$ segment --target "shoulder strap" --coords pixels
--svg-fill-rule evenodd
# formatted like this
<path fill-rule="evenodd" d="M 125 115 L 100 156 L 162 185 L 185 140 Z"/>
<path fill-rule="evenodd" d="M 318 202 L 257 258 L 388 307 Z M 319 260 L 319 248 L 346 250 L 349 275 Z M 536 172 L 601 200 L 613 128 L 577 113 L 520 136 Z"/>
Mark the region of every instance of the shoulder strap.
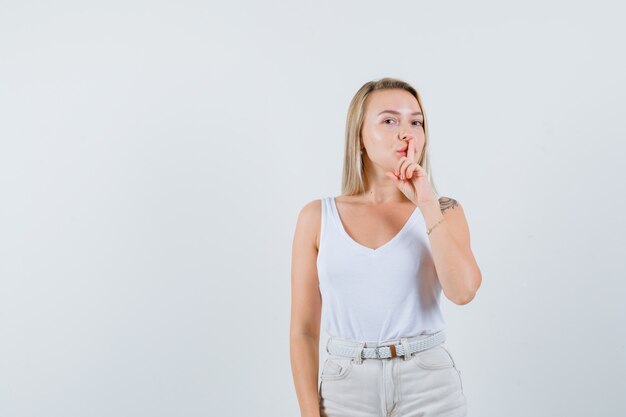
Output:
<path fill-rule="evenodd" d="M 322 198 L 321 203 L 321 219 L 320 242 L 320 247 L 322 241 L 327 233 L 331 232 L 330 223 L 332 221 L 331 217 L 333 214 L 332 205 L 331 207 L 332 201 L 330 200 L 334 197 L 327 197 Z"/>

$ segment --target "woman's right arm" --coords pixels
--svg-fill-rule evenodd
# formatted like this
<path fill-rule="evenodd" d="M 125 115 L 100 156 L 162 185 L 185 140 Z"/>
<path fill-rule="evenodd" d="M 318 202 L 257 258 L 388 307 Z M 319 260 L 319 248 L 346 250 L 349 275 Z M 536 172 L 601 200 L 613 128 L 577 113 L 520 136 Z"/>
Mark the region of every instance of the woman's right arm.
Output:
<path fill-rule="evenodd" d="M 292 371 L 301 417 L 319 417 L 318 382 L 320 326 L 322 302 L 318 284 L 317 268 L 316 264 L 318 247 L 317 242 L 321 219 L 321 200 L 314 200 L 303 207 L 298 216 L 292 249 L 291 286 L 290 354 Z"/>

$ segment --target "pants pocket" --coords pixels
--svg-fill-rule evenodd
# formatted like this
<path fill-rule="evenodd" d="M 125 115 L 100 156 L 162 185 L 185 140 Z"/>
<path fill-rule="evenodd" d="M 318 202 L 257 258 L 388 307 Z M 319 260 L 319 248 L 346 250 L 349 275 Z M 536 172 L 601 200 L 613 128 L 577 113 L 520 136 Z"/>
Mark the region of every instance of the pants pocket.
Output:
<path fill-rule="evenodd" d="M 457 366 L 452 355 L 448 349 L 446 347 L 442 346 L 441 346 L 446 352 L 449 356 L 453 364 L 453 368 L 455 369 L 458 376 L 459 382 L 461 389 L 462 393 L 463 391 L 463 383 L 462 378 L 461 371 Z"/>
<path fill-rule="evenodd" d="M 442 345 L 438 345 L 431 348 L 414 354 L 413 359 L 418 366 L 427 370 L 449 368 L 454 367 L 454 360 L 447 350 Z"/>
<path fill-rule="evenodd" d="M 349 374 L 352 369 L 353 365 L 353 359 L 349 358 L 334 356 L 330 356 L 325 360 L 322 371 L 320 376 L 321 380 L 338 380 L 346 378 Z"/>

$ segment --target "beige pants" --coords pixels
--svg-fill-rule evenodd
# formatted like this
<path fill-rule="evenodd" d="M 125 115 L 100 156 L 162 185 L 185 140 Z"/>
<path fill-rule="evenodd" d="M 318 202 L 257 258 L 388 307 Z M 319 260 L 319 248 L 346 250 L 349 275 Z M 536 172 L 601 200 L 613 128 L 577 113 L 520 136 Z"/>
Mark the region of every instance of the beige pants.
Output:
<path fill-rule="evenodd" d="M 414 353 L 407 361 L 402 357 L 379 359 L 361 359 L 329 355 L 324 364 L 318 391 L 321 417 L 468 417 L 467 401 L 463 391 L 461 374 L 450 352 L 444 342 L 426 350 Z M 359 342 L 345 339 L 331 338 L 328 343 L 339 343 L 359 347 Z M 379 342 L 365 342 L 364 347 L 373 347 L 401 343 L 399 341 Z M 427 334 L 408 338 L 408 342 L 427 337 Z"/>

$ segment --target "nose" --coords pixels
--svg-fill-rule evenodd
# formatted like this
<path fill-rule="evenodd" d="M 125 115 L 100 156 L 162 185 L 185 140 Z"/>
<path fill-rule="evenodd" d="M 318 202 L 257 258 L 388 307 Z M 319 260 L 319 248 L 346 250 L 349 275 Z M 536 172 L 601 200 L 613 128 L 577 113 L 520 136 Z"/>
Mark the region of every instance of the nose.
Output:
<path fill-rule="evenodd" d="M 411 129 L 405 126 L 405 127 L 399 130 L 399 138 L 408 142 L 410 139 L 414 139 L 415 138 L 411 131 Z"/>
<path fill-rule="evenodd" d="M 405 141 L 408 142 L 409 140 L 414 139 L 414 137 L 411 133 L 403 131 L 401 131 L 399 135 L 400 139 Z"/>

